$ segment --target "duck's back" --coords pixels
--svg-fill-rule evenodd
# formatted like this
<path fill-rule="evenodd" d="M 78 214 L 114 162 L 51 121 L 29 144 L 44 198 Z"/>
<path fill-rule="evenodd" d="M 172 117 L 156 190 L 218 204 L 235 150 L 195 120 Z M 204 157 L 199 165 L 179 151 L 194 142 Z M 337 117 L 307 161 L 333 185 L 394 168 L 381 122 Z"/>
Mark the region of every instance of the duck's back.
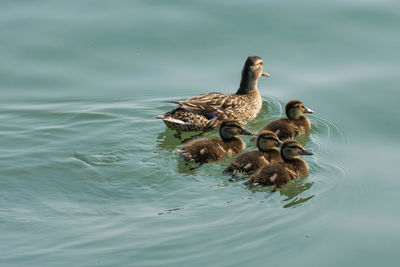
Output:
<path fill-rule="evenodd" d="M 247 152 L 242 154 L 235 158 L 235 159 L 224 171 L 224 173 L 251 173 L 255 170 L 267 164 L 268 164 L 268 162 L 264 157 L 262 152 L 260 151 L 250 151 L 252 152 Z"/>
<path fill-rule="evenodd" d="M 255 172 L 249 179 L 249 183 L 253 185 L 265 186 L 275 185 L 279 187 L 293 179 L 299 177 L 303 177 L 307 176 L 308 172 L 308 168 L 307 164 L 303 159 L 299 158 L 295 158 L 288 161 L 275 162 L 264 167 Z"/>
<path fill-rule="evenodd" d="M 282 118 L 271 122 L 261 130 L 268 130 L 273 132 L 277 134 L 280 140 L 288 139 L 294 136 L 296 131 L 292 124 L 290 120 L 286 118 Z"/>
<path fill-rule="evenodd" d="M 287 170 L 284 162 L 275 162 L 265 166 L 254 173 L 248 180 L 249 184 L 256 186 L 265 186 L 276 185 L 279 187 L 291 180 L 292 178 L 288 170 Z"/>
<path fill-rule="evenodd" d="M 270 123 L 262 129 L 265 130 L 269 130 L 275 132 L 281 140 L 292 138 L 299 135 L 304 134 L 309 132 L 311 127 L 308 119 L 304 116 L 297 120 L 293 120 L 286 118 L 279 119 Z"/>
<path fill-rule="evenodd" d="M 196 140 L 191 142 L 181 149 L 177 150 L 186 160 L 199 163 L 205 163 L 211 161 L 219 161 L 225 158 L 233 155 L 239 153 L 244 150 L 245 146 L 244 142 L 238 137 L 236 137 L 231 140 L 226 141 L 214 138 L 210 139 Z"/>
<path fill-rule="evenodd" d="M 203 139 L 201 140 L 196 140 L 189 143 L 184 147 L 180 149 L 178 149 L 178 153 L 182 155 L 184 159 L 192 162 L 205 163 L 209 161 L 217 161 L 223 158 L 224 151 L 220 148 L 219 139 Z"/>
<path fill-rule="evenodd" d="M 281 161 L 280 153 L 278 149 L 271 149 L 265 152 L 259 151 L 253 151 L 244 153 L 235 158 L 235 159 L 224 171 L 224 173 L 245 173 L 249 174 L 262 167 L 273 162 Z"/>
<path fill-rule="evenodd" d="M 179 104 L 181 108 L 187 111 L 192 112 L 198 114 L 209 114 L 214 113 L 224 108 L 225 102 L 229 99 L 234 95 L 228 94 L 224 94 L 215 92 L 211 92 L 213 93 L 202 94 L 188 99 L 183 101 L 172 101 L 175 103 Z"/>

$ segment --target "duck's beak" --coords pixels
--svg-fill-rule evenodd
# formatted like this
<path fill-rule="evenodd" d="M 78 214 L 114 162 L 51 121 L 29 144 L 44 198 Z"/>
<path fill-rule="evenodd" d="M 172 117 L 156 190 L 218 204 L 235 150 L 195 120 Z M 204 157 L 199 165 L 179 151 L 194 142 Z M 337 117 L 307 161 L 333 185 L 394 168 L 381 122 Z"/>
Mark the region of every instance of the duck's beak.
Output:
<path fill-rule="evenodd" d="M 244 128 L 241 128 L 241 130 L 239 134 L 244 135 L 253 135 L 253 133 L 248 130 Z"/>
<path fill-rule="evenodd" d="M 314 155 L 311 151 L 303 148 L 302 151 L 301 155 Z"/>
<path fill-rule="evenodd" d="M 262 76 L 266 77 L 270 77 L 270 74 L 266 73 L 263 73 Z"/>
<path fill-rule="evenodd" d="M 305 107 L 305 109 L 304 113 L 314 113 L 314 111 L 309 108 Z"/>

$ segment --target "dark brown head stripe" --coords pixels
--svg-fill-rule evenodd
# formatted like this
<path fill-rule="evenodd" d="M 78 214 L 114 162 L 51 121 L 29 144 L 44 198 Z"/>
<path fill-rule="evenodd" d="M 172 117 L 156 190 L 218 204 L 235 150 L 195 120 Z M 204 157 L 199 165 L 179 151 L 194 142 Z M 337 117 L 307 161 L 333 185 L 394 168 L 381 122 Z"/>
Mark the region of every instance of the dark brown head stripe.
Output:
<path fill-rule="evenodd" d="M 297 148 L 301 148 L 301 144 L 297 141 L 292 139 L 289 139 L 284 141 L 282 146 L 284 147 L 295 146 Z"/>
<path fill-rule="evenodd" d="M 287 116 L 289 111 L 289 110 L 295 107 L 296 107 L 296 105 L 304 104 L 301 101 L 297 100 L 291 100 L 289 101 L 288 101 L 285 107 L 285 112 Z"/>

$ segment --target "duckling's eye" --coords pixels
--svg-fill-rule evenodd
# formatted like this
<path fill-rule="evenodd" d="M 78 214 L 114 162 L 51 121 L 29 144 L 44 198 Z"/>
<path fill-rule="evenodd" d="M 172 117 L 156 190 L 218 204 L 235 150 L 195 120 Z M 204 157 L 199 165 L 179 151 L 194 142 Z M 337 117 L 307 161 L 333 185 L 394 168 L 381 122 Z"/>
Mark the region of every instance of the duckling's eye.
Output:
<path fill-rule="evenodd" d="M 263 65 L 263 62 L 258 63 L 261 65 Z"/>

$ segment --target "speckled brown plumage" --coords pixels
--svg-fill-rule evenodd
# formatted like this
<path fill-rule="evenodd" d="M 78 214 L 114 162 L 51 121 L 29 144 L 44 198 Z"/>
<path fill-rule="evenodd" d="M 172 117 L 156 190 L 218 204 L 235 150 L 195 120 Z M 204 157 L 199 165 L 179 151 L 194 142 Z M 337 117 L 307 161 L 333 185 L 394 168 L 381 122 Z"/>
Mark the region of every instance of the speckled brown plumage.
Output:
<path fill-rule="evenodd" d="M 311 129 L 311 125 L 309 119 L 302 113 L 313 113 L 310 109 L 304 107 L 304 104 L 300 101 L 296 100 L 292 100 L 287 103 L 286 108 L 286 112 L 287 118 L 282 118 L 272 122 L 266 126 L 261 130 L 269 130 L 275 132 L 281 140 L 295 137 L 302 134 L 309 133 Z M 295 114 L 296 116 L 292 115 Z"/>
<path fill-rule="evenodd" d="M 213 138 L 215 139 L 197 140 L 193 141 L 179 151 L 186 160 L 199 163 L 205 163 L 211 161 L 220 161 L 227 157 L 231 156 L 235 154 L 239 153 L 244 150 L 245 144 L 240 137 L 236 137 L 231 140 L 224 140 Z"/>
<path fill-rule="evenodd" d="M 260 76 L 270 76 L 267 74 L 263 73 L 262 59 L 256 56 L 250 56 L 246 61 L 245 65 L 242 71 L 242 79 L 239 88 L 235 94 L 210 93 L 199 95 L 183 101 L 171 101 L 179 105 L 178 108 L 156 117 L 163 120 L 167 127 L 180 131 L 197 131 L 217 128 L 222 120 L 227 119 L 235 119 L 242 123 L 245 123 L 254 119 L 260 110 L 262 105 L 262 100 L 257 88 L 257 83 Z"/>
<path fill-rule="evenodd" d="M 239 153 L 245 149 L 245 144 L 241 138 L 235 135 L 240 134 L 252 134 L 241 127 L 240 123 L 234 120 L 225 120 L 221 122 L 220 131 L 220 135 L 222 139 L 213 138 L 209 139 L 196 140 L 189 143 L 184 147 L 180 149 L 178 149 L 178 153 L 186 160 L 192 162 L 201 163 L 206 163 L 212 161 L 219 161 L 231 156 Z M 223 134 L 225 129 L 229 134 Z"/>
<path fill-rule="evenodd" d="M 293 179 L 299 177 L 303 177 L 307 176 L 308 172 L 308 166 L 306 162 L 302 159 L 297 157 L 297 155 L 312 155 L 311 152 L 304 149 L 299 142 L 293 139 L 289 139 L 284 141 L 281 150 L 281 154 L 283 161 L 279 162 L 275 162 L 257 170 L 248 180 L 248 184 L 255 186 L 266 186 L 275 185 L 279 187 Z M 285 157 L 285 153 L 291 153 L 290 156 L 286 155 Z"/>
<path fill-rule="evenodd" d="M 246 152 L 238 156 L 224 171 L 225 174 L 230 173 L 232 174 L 243 173 L 249 174 L 262 167 L 273 162 L 282 161 L 279 149 L 275 147 L 281 144 L 276 134 L 270 131 L 262 131 L 257 137 L 257 146 L 259 151 Z M 271 141 L 266 146 L 261 144 L 260 140 L 264 138 Z"/>
<path fill-rule="evenodd" d="M 224 171 L 225 174 L 230 173 L 232 174 L 243 173 L 249 174 L 262 167 L 270 163 L 275 160 L 280 159 L 279 150 L 277 149 L 271 149 L 267 152 L 259 151 L 253 151 L 244 153 L 238 156 Z"/>
<path fill-rule="evenodd" d="M 220 121 L 216 118 L 209 120 L 205 116 L 193 113 L 186 110 L 182 108 L 177 108 L 163 115 L 161 115 L 166 126 L 171 129 L 179 131 L 199 131 L 218 128 Z M 178 117 L 180 119 L 174 119 Z M 157 118 L 161 118 L 160 116 Z"/>

